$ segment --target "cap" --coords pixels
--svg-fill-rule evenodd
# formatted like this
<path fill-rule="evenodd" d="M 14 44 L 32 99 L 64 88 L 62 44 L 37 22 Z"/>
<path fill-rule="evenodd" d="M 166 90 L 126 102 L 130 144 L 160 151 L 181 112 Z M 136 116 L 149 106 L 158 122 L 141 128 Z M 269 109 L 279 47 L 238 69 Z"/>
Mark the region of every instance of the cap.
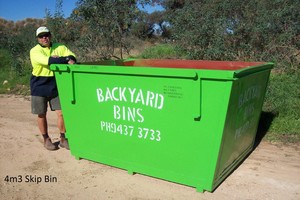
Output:
<path fill-rule="evenodd" d="M 49 29 L 47 27 L 43 26 L 41 27 L 39 27 L 36 31 L 36 36 L 37 36 L 42 33 L 50 33 Z"/>

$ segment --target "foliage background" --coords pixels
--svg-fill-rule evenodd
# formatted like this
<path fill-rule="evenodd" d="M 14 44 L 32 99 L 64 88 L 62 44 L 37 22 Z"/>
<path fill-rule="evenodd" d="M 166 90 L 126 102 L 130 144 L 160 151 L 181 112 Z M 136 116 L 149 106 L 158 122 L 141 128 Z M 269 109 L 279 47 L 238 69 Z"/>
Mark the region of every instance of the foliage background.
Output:
<path fill-rule="evenodd" d="M 130 0 L 102 0 L 77 0 L 77 6 L 69 18 L 64 18 L 62 7 L 63 0 L 56 0 L 56 9 L 54 13 L 46 12 L 44 19 L 27 19 L 15 22 L 0 18 L 0 93 L 15 93 L 29 95 L 29 81 L 31 70 L 29 55 L 29 50 L 36 44 L 35 31 L 39 26 L 44 25 L 49 27 L 53 35 L 54 40 L 65 44 L 74 51 L 80 62 L 90 62 L 108 59 L 121 59 L 130 57 L 153 58 L 225 60 L 255 61 L 275 62 L 275 67 L 271 75 L 263 111 L 268 115 L 262 115 L 262 122 L 269 124 L 266 139 L 275 140 L 300 142 L 300 91 L 299 87 L 300 45 L 300 15 L 299 0 L 230 0 L 142 0 L 138 1 Z M 138 5 L 146 4 L 161 4 L 166 10 L 149 14 L 138 9 Z M 152 28 L 155 23 L 159 25 L 162 35 L 155 35 Z"/>

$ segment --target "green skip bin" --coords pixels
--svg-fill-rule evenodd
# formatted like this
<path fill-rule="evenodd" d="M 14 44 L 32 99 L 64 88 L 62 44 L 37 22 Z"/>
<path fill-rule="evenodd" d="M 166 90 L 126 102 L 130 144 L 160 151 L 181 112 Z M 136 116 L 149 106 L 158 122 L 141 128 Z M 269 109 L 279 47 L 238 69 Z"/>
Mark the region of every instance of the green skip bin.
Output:
<path fill-rule="evenodd" d="M 252 151 L 267 85 L 273 63 L 253 62 L 240 62 L 181 60 L 157 60 L 138 59 L 123 61 L 107 61 L 92 65 L 83 64 L 67 65 L 59 64 L 51 65 L 57 81 L 71 152 L 77 159 L 82 158 L 127 170 L 129 174 L 138 173 L 193 187 L 202 193 L 204 190 L 212 192 L 241 162 Z"/>

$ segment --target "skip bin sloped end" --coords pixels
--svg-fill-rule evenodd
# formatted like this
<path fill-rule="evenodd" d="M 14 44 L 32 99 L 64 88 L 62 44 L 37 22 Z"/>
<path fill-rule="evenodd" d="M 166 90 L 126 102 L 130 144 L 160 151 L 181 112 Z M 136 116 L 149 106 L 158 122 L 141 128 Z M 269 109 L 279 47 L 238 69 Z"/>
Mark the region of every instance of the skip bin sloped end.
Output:
<path fill-rule="evenodd" d="M 274 63 L 270 62 L 265 63 L 263 62 L 258 62 L 257 65 L 249 66 L 245 68 L 243 68 L 234 72 L 234 76 L 235 78 L 239 78 L 247 75 L 261 71 L 267 70 L 271 70 L 274 66 Z"/>

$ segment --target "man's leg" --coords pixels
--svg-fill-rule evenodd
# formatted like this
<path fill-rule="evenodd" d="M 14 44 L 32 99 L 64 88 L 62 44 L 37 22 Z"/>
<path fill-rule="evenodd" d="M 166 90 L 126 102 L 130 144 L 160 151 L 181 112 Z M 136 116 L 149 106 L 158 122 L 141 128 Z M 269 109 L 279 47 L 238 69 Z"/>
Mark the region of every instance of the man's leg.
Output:
<path fill-rule="evenodd" d="M 46 114 L 38 114 L 38 127 L 40 131 L 41 134 L 44 135 L 48 133 L 48 129 L 47 120 Z"/>
<path fill-rule="evenodd" d="M 38 114 L 38 127 L 40 131 L 41 135 L 42 134 L 44 141 L 44 145 L 46 149 L 51 150 L 56 150 L 57 148 L 51 141 L 51 140 L 48 134 L 48 127 L 46 114 Z"/>
<path fill-rule="evenodd" d="M 61 110 L 55 110 L 55 111 L 57 115 L 57 126 L 60 132 L 61 141 L 60 142 L 60 147 L 62 147 L 68 149 L 69 149 L 69 145 L 67 139 L 65 137 L 65 133 L 66 131 L 64 121 L 63 115 Z"/>
<path fill-rule="evenodd" d="M 61 133 L 63 133 L 63 135 L 66 131 L 63 117 L 62 112 L 61 110 L 55 110 L 55 111 L 57 115 L 57 126 L 60 132 Z"/>
<path fill-rule="evenodd" d="M 60 147 L 64 148 L 69 149 L 69 145 L 67 140 L 65 136 L 66 129 L 65 127 L 64 120 L 61 108 L 59 97 L 55 97 L 50 100 L 50 104 L 51 110 L 54 110 L 56 112 L 57 116 L 57 126 L 60 132 L 61 141 L 60 142 Z"/>
<path fill-rule="evenodd" d="M 44 147 L 49 150 L 56 150 L 57 148 L 51 141 L 51 140 L 48 135 L 48 127 L 46 114 L 47 112 L 47 103 L 48 101 L 46 97 L 32 96 L 31 101 L 32 109 L 32 113 L 38 115 L 37 121 L 39 130 L 43 137 L 44 141 Z"/>

